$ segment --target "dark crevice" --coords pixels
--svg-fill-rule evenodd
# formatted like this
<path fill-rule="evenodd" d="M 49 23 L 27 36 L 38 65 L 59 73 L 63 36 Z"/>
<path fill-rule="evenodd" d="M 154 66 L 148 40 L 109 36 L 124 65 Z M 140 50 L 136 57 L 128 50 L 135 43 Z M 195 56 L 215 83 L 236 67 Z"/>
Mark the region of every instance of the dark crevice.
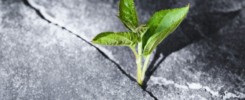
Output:
<path fill-rule="evenodd" d="M 145 89 L 142 89 L 149 94 L 154 100 L 158 100 L 158 98 L 156 96 L 155 97 L 153 93 Z"/>
<path fill-rule="evenodd" d="M 107 59 L 117 66 L 118 69 L 132 81 L 136 82 L 136 80 L 130 75 L 125 72 L 127 71 L 124 71 L 120 65 L 108 56 L 101 50 L 99 48 L 92 44 L 88 41 L 87 41 L 80 36 L 74 33 L 73 33 L 69 30 L 64 27 L 61 28 L 69 32 L 77 37 L 88 44 L 93 47 Z"/>
<path fill-rule="evenodd" d="M 120 65 L 113 60 L 108 56 L 101 50 L 96 46 L 91 43 L 83 38 L 77 34 L 74 33 L 70 30 L 63 26 L 62 26 L 55 24 L 53 25 L 55 25 L 66 31 L 67 31 L 73 35 L 80 39 L 88 44 L 93 47 L 107 59 L 116 65 L 121 72 L 125 75 L 131 80 L 136 82 L 136 80 L 131 76 L 124 71 Z M 53 24 L 50 20 L 46 19 L 39 11 L 39 10 L 35 8 L 31 5 L 29 4 L 28 0 L 23 0 L 24 4 L 30 7 L 35 10 L 40 17 L 46 21 L 52 24 Z"/>
<path fill-rule="evenodd" d="M 137 82 L 135 78 L 134 78 L 124 70 L 122 68 L 118 63 L 109 57 L 109 56 L 96 46 L 91 43 L 83 38 L 79 35 L 75 33 L 63 26 L 61 26 L 57 24 L 51 23 L 53 22 L 49 20 L 44 17 L 39 10 L 32 6 L 28 1 L 29 0 L 22 0 L 25 5 L 33 9 L 34 9 L 38 16 L 41 16 L 39 17 L 51 24 L 53 24 L 58 27 L 59 27 L 64 30 L 70 33 L 83 41 L 93 47 L 103 56 L 117 66 L 118 69 L 132 81 L 135 82 Z M 153 95 L 154 94 L 144 88 L 142 88 L 145 92 L 149 94 L 154 100 L 159 100 Z"/>
<path fill-rule="evenodd" d="M 33 9 L 34 9 L 38 16 L 39 16 L 43 19 L 49 23 L 51 23 L 51 21 L 47 20 L 41 13 L 38 9 L 35 8 L 31 5 L 30 4 L 28 1 L 29 0 L 22 0 L 25 5 L 32 8 Z"/>

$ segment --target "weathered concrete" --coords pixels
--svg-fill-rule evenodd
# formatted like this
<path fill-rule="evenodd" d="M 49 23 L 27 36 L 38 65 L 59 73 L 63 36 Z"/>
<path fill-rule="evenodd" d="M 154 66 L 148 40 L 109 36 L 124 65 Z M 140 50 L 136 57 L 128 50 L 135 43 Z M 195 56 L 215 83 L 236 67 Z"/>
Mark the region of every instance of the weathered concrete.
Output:
<path fill-rule="evenodd" d="M 33 9 L 24 5 L 22 1 L 12 0 L 0 1 L 0 22 L 1 20 L 0 30 L 0 99 L 3 100 L 72 100 L 98 99 L 105 100 L 113 100 L 117 99 L 124 100 L 149 100 L 153 99 L 136 84 L 123 74 L 117 67 L 117 66 L 101 55 L 95 48 L 68 32 L 40 18 Z"/>
<path fill-rule="evenodd" d="M 0 0 L 0 80 L 0 99 L 12 99 L 87 99 L 129 99 L 133 100 L 152 99 L 148 94 L 138 87 L 136 83 L 129 79 L 122 70 L 134 77 L 136 68 L 133 55 L 129 49 L 125 47 L 117 47 L 95 46 L 88 43 L 93 37 L 101 32 L 108 31 L 126 31 L 116 16 L 118 12 L 117 4 L 118 0 L 56 0 Z M 245 23 L 244 0 L 213 0 L 209 1 L 201 0 L 156 0 L 152 1 L 146 0 L 136 0 L 137 9 L 142 23 L 146 22 L 150 15 L 158 10 L 167 8 L 180 7 L 190 3 L 191 7 L 188 16 L 178 29 L 167 38 L 157 49 L 151 66 L 158 69 L 150 69 L 146 90 L 149 91 L 160 100 L 201 100 L 218 100 L 222 99 L 233 100 L 245 99 L 244 61 L 245 57 L 244 52 L 244 27 Z M 94 48 L 97 47 L 102 50 L 103 55 Z M 158 61 L 160 65 L 157 66 Z"/>
<path fill-rule="evenodd" d="M 190 2 L 191 8 L 190 12 L 187 18 L 176 32 L 175 32 L 167 39 L 165 43 L 161 44 L 160 47 L 165 48 L 172 48 L 167 51 L 162 49 L 158 50 L 164 52 L 166 56 L 172 52 L 176 51 L 193 42 L 210 36 L 211 35 L 217 33 L 217 31 L 234 18 L 242 8 L 242 0 L 234 0 L 232 1 L 228 0 L 212 1 L 188 0 L 177 1 L 169 0 L 157 0 L 153 1 L 143 0 L 135 0 L 137 6 L 137 10 L 139 14 L 141 23 L 145 23 L 149 17 L 151 15 L 156 11 L 163 9 L 171 8 L 176 7 L 180 7 L 186 5 Z M 118 0 L 103 0 L 99 1 L 91 0 L 74 0 L 70 1 L 64 0 L 54 0 L 50 1 L 42 0 L 25 0 L 32 6 L 47 20 L 53 23 L 63 27 L 84 38 L 88 41 L 92 41 L 92 38 L 101 32 L 108 31 L 127 31 L 121 23 L 116 16 L 118 13 Z M 136 66 L 134 61 L 134 57 L 132 53 L 129 48 L 125 47 L 112 47 L 98 46 L 102 51 L 119 64 L 127 72 L 133 76 L 135 75 Z M 176 45 L 172 45 L 173 41 Z"/>
<path fill-rule="evenodd" d="M 184 48 L 179 51 L 175 52 L 170 55 L 161 63 L 159 67 L 154 74 L 149 80 L 147 89 L 153 93 L 156 97 L 162 100 L 168 99 L 172 99 L 174 100 L 178 99 L 197 100 L 205 99 L 212 100 L 241 100 L 245 99 L 245 55 L 243 52 L 245 49 L 245 33 L 244 35 L 245 27 L 245 15 L 245 10 L 242 10 L 238 16 L 232 20 L 232 22 L 222 28 L 218 33 L 209 38 L 204 39 L 196 43 L 194 43 Z"/>

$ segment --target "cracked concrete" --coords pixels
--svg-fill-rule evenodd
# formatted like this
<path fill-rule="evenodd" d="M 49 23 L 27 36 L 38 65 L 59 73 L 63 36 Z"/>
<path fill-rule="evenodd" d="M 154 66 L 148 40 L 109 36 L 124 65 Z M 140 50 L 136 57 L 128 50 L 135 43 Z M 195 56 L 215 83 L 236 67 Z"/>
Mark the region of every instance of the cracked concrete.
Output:
<path fill-rule="evenodd" d="M 0 79 L 5 81 L 0 82 L 0 99 L 79 99 L 112 99 L 147 100 L 151 99 L 168 100 L 227 100 L 237 100 L 244 99 L 245 88 L 244 66 L 244 54 L 240 52 L 244 50 L 243 42 L 244 20 L 244 11 L 242 7 L 245 1 L 239 0 L 202 1 L 198 0 L 183 0 L 178 2 L 171 0 L 157 0 L 150 2 L 146 0 L 136 0 L 137 9 L 139 12 L 140 18 L 144 23 L 154 11 L 165 8 L 178 7 L 191 3 L 191 10 L 187 18 L 180 27 L 163 42 L 155 52 L 155 56 L 152 63 L 157 68 L 156 72 L 152 71 L 153 76 L 149 78 L 146 89 L 144 91 L 134 82 L 135 64 L 133 55 L 129 49 L 125 47 L 109 47 L 94 45 L 89 42 L 96 34 L 105 31 L 124 31 L 126 30 L 116 17 L 117 11 L 117 0 L 104 0 L 100 1 L 88 0 L 76 0 L 72 1 L 62 0 L 55 0 L 49 1 L 45 0 L 4 0 L 0 2 L 0 23 L 1 48 L 0 57 Z M 102 68 L 97 65 L 107 65 Z M 29 82 L 31 81 L 37 81 L 37 83 Z M 155 62 L 159 62 L 159 67 Z M 27 5 L 24 6 L 23 1 Z M 40 49 L 37 53 L 36 49 Z M 38 71 L 38 75 L 34 74 Z M 20 47 L 16 45 L 25 46 Z M 98 75 L 100 79 L 97 79 Z"/>
<path fill-rule="evenodd" d="M 174 7 L 179 7 L 191 3 L 191 10 L 188 17 L 178 30 L 172 34 L 166 41 L 167 42 L 160 45 L 163 49 L 171 46 L 172 49 L 168 50 L 169 51 L 160 49 L 160 51 L 165 53 L 164 56 L 168 55 L 172 52 L 180 49 L 191 43 L 201 39 L 213 34 L 223 25 L 230 21 L 237 13 L 241 8 L 241 0 L 236 0 L 232 2 L 225 0 L 217 2 L 216 1 L 204 2 L 196 0 L 184 0 L 180 2 L 176 2 L 169 0 L 164 1 L 160 0 L 157 0 L 151 3 L 146 0 L 142 1 L 136 0 L 137 9 L 139 13 L 141 21 L 145 22 L 153 12 L 159 9 Z M 40 12 L 41 16 L 48 21 L 61 27 L 66 29 L 75 34 L 83 38 L 87 41 L 91 41 L 93 37 L 101 32 L 106 31 L 127 31 L 120 22 L 116 16 L 118 12 L 117 5 L 118 1 L 114 0 L 105 0 L 100 2 L 91 0 L 77 0 L 73 1 L 59 0 L 48 1 L 44 0 L 26 0 L 33 8 Z M 121 66 L 122 70 L 129 74 L 129 76 L 135 77 L 135 71 L 136 69 L 133 55 L 129 48 L 125 47 L 111 47 L 95 45 L 102 51 L 110 58 Z M 205 9 L 206 6 L 212 7 L 209 9 Z M 213 12 L 217 12 L 217 14 L 212 14 Z M 91 26 L 93 28 L 91 31 Z M 178 40 L 178 42 L 175 41 Z"/>
<path fill-rule="evenodd" d="M 188 89 L 195 90 L 204 90 L 209 93 L 211 94 L 211 96 L 222 98 L 225 100 L 232 98 L 241 98 L 239 99 L 245 98 L 245 94 L 241 92 L 239 94 L 239 92 L 235 94 L 236 93 L 230 93 L 232 92 L 225 91 L 223 95 L 220 94 L 219 91 L 212 90 L 210 87 L 202 85 L 203 84 L 197 83 L 191 83 L 179 84 L 171 80 L 165 79 L 167 78 L 160 77 L 156 77 L 152 76 L 150 82 L 152 83 L 150 84 L 159 85 L 167 86 L 172 85 L 177 88 L 181 89 L 190 90 Z M 202 98 L 204 98 L 203 96 Z"/>
<path fill-rule="evenodd" d="M 91 41 L 94 36 L 103 31 L 125 31 L 122 24 L 120 24 L 120 23 L 116 16 L 117 10 L 110 5 L 110 4 L 95 2 L 87 0 L 77 1 L 73 1 L 67 4 L 65 0 L 57 2 L 55 1 L 51 1 L 57 6 L 46 5 L 47 2 L 45 1 L 26 0 L 33 8 L 40 12 L 41 15 L 48 21 L 60 27 L 62 27 L 77 35 L 81 37 L 85 40 L 87 41 Z M 129 48 L 123 47 L 105 47 L 97 45 L 94 47 L 97 47 L 103 52 L 111 59 L 123 67 L 121 67 L 122 69 L 127 71 L 128 72 L 132 72 L 127 76 L 131 77 L 135 76 L 131 73 L 134 73 L 135 68 L 135 64 L 133 61 L 133 57 L 132 53 Z M 55 13 L 56 10 L 59 10 L 63 13 Z M 128 58 L 128 60 L 121 60 L 122 58 L 120 57 Z M 92 14 L 94 13 L 85 13 L 87 12 L 94 12 L 97 14 L 93 15 Z M 100 19 L 101 15 L 105 19 Z M 93 31 L 92 29 L 91 31 L 90 27 L 94 27 Z M 111 12 L 109 13 L 102 13 L 104 12 Z M 77 12 L 82 12 L 80 13 L 75 13 Z"/>
<path fill-rule="evenodd" d="M 83 39 L 87 37 L 83 37 L 79 35 L 76 33 L 74 33 L 74 31 L 67 28 L 66 29 L 66 25 L 63 24 L 50 16 L 46 13 L 45 12 L 44 8 L 34 3 L 32 2 L 34 1 L 23 0 L 24 3 L 28 6 L 32 8 L 37 12 L 39 16 L 48 22 L 55 25 L 60 28 L 66 31 L 67 31 L 73 35 L 74 35 L 80 39 L 84 41 L 95 48 L 106 58 L 112 62 L 117 65 L 117 66 L 120 70 L 124 74 L 128 77 L 133 81 L 135 81 L 135 79 L 131 76 L 125 72 L 119 64 L 115 62 L 113 58 L 112 59 L 109 57 L 113 57 L 109 55 L 109 56 L 104 52 L 109 52 L 108 50 L 103 48 L 102 46 L 102 48 L 98 47 L 97 46 L 92 44 L 89 40 L 85 39 Z"/>
<path fill-rule="evenodd" d="M 115 62 L 113 58 L 111 59 L 110 57 L 114 57 L 113 56 L 109 54 L 109 56 L 107 52 L 109 52 L 108 50 L 103 48 L 104 47 L 98 47 L 92 44 L 85 39 L 83 39 L 87 37 L 83 37 L 75 33 L 73 33 L 75 32 L 69 29 L 65 27 L 67 26 L 61 22 L 60 22 L 53 18 L 49 15 L 48 15 L 43 7 L 36 4 L 33 1 L 29 0 L 23 0 L 24 3 L 34 9 L 39 15 L 39 16 L 48 22 L 57 26 L 67 31 L 72 34 L 81 39 L 87 43 L 94 47 L 106 58 L 115 64 L 116 64 L 116 65 L 121 72 L 125 75 L 131 80 L 135 82 L 136 82 L 135 78 L 134 78 L 124 71 L 120 65 L 120 63 L 119 65 L 116 61 Z M 157 99 L 150 91 L 144 90 L 145 91 L 153 98 L 156 100 Z"/>
<path fill-rule="evenodd" d="M 153 99 L 148 93 L 143 91 L 137 84 L 121 73 L 119 69 L 92 46 L 66 31 L 65 31 L 54 25 L 49 23 L 37 16 L 34 10 L 24 5 L 22 1 L 10 0 L 0 2 L 1 11 L 0 16 L 1 20 L 0 31 L 0 72 L 1 70 L 0 77 L 1 80 L 0 85 L 0 100 L 17 100 L 21 99 L 28 100 L 28 99 L 41 100 L 49 99 L 56 100 L 62 100 L 73 99 L 77 100 L 86 99 L 104 99 L 112 100 L 116 99 L 143 100 L 149 100 Z"/>
<path fill-rule="evenodd" d="M 244 29 L 244 16 L 242 11 L 240 15 L 236 17 L 232 23 L 222 28 L 218 34 L 214 35 L 208 39 L 204 39 L 198 42 L 192 44 L 184 48 L 179 51 L 175 52 L 170 55 L 160 64 L 160 68 L 155 72 L 148 83 L 147 89 L 153 93 L 157 98 L 168 99 L 174 99 L 176 98 L 171 96 L 179 95 L 177 98 L 193 99 L 197 98 L 199 99 L 203 98 L 207 99 L 224 100 L 240 100 L 245 99 L 245 87 L 244 89 L 245 78 L 244 71 L 245 73 L 244 62 L 244 55 L 242 52 L 244 48 L 245 48 L 243 44 L 245 43 L 244 38 L 245 38 L 243 33 Z M 168 91 L 176 91 L 172 94 L 166 93 Z M 232 27 L 235 23 L 237 26 L 237 22 L 239 22 L 238 27 Z M 194 95 L 195 98 L 189 95 Z"/>

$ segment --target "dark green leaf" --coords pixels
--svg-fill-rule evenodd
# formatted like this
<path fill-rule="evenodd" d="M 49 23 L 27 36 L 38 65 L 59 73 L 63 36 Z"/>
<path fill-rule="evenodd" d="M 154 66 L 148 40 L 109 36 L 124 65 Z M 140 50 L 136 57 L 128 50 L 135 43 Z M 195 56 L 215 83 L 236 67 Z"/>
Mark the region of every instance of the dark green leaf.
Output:
<path fill-rule="evenodd" d="M 134 0 L 120 0 L 119 7 L 119 17 L 120 19 L 126 27 L 132 31 L 135 30 L 135 29 L 138 25 L 138 19 L 135 7 Z"/>
<path fill-rule="evenodd" d="M 129 32 L 120 32 L 116 33 L 112 32 L 105 32 L 101 33 L 95 37 L 92 41 L 93 43 L 98 44 L 104 45 L 119 46 L 131 46 L 137 43 L 138 39 L 136 34 Z"/>
<path fill-rule="evenodd" d="M 145 34 L 144 34 L 142 39 L 143 43 L 143 45 L 142 45 L 144 52 L 143 50 L 144 55 L 149 55 L 157 46 L 158 45 L 171 33 L 176 29 L 183 20 L 187 14 L 189 9 L 189 4 L 188 6 L 181 8 L 172 9 L 168 10 L 163 10 L 155 13 L 152 18 L 151 18 L 147 24 L 147 25 L 149 28 Z"/>

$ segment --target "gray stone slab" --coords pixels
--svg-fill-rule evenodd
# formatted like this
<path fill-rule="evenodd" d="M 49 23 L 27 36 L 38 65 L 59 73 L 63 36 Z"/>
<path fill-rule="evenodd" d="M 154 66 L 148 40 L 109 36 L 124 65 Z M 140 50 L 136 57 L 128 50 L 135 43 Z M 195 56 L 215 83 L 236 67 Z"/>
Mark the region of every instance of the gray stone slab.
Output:
<path fill-rule="evenodd" d="M 238 42 L 243 40 L 242 28 L 240 29 L 235 27 L 243 24 L 235 24 L 243 21 L 238 19 L 242 13 L 239 12 L 243 9 L 244 0 L 214 0 L 210 1 L 198 0 L 183 0 L 179 1 L 169 0 L 156 0 L 152 1 L 144 0 L 136 0 L 137 7 L 143 23 L 155 11 L 165 8 L 179 7 L 190 3 L 191 7 L 189 15 L 177 31 L 170 35 L 159 47 L 156 51 L 157 56 L 167 57 L 151 78 L 147 85 L 149 86 L 146 88 L 159 98 L 163 100 L 168 99 L 191 99 L 195 100 L 202 99 L 233 99 L 244 98 L 244 75 L 238 73 L 244 73 L 244 68 L 240 66 L 243 65 L 243 53 L 239 52 L 243 50 L 242 44 Z M 63 0 L 55 0 L 51 1 L 41 0 L 28 0 L 31 5 L 40 12 L 47 20 L 66 28 L 74 33 L 79 35 L 89 41 L 97 34 L 104 31 L 126 31 L 116 16 L 117 12 L 117 4 L 118 0 L 103 0 L 99 1 L 93 0 L 75 0 L 71 1 Z M 133 55 L 128 48 L 122 47 L 102 47 L 98 47 L 103 50 L 109 57 L 121 65 L 125 71 L 131 74 L 135 74 L 135 65 Z M 204 40 L 192 44 L 191 43 L 201 39 L 205 38 Z M 235 65 L 234 72 L 229 70 Z M 240 34 L 232 38 L 234 33 Z M 230 26 L 233 27 L 230 32 L 228 32 Z M 227 25 L 226 29 L 222 28 Z M 170 54 L 175 51 L 178 51 L 172 54 Z M 237 56 L 237 53 L 242 55 Z M 233 59 L 233 54 L 236 54 Z M 189 44 L 191 45 L 184 47 Z M 227 46 L 222 44 L 227 44 Z"/>
<path fill-rule="evenodd" d="M 150 15 L 159 10 L 164 9 L 176 7 L 180 7 L 186 5 L 190 3 L 191 7 L 190 12 L 187 18 L 180 27 L 176 33 L 175 31 L 172 35 L 167 41 L 158 47 L 161 48 L 172 48 L 169 50 L 167 50 L 164 56 L 166 56 L 170 53 L 180 49 L 193 42 L 202 38 L 205 38 L 216 33 L 221 28 L 232 20 L 238 13 L 242 8 L 242 3 L 245 0 L 214 0 L 210 1 L 198 0 L 183 0 L 179 1 L 169 0 L 156 0 L 152 1 L 146 0 L 135 0 L 141 21 L 142 22 L 146 22 Z M 50 1 L 46 0 L 28 0 L 31 5 L 35 8 L 40 11 L 43 16 L 48 20 L 60 26 L 65 27 L 70 30 L 74 33 L 79 35 L 89 41 L 96 35 L 101 32 L 108 31 L 127 31 L 120 22 L 116 16 L 118 13 L 118 0 L 74 0 L 70 1 L 64 0 L 54 0 Z M 134 76 L 136 70 L 135 65 L 134 57 L 131 51 L 126 47 L 111 47 L 99 46 L 100 49 L 107 54 L 110 58 L 114 60 L 121 65 L 124 70 Z M 175 41 L 177 45 L 171 45 Z"/>
<path fill-rule="evenodd" d="M 82 37 L 88 41 L 91 41 L 93 37 L 94 37 L 101 32 L 108 31 L 112 31 L 117 32 L 122 31 L 126 31 L 126 30 L 119 20 L 116 15 L 118 14 L 117 6 L 117 2 L 116 2 L 112 0 L 101 1 L 89 0 L 74 0 L 70 1 L 64 0 L 54 0 L 50 1 L 42 0 L 28 0 L 31 5 L 35 8 L 40 11 L 43 16 L 48 20 L 60 26 L 65 27 L 69 30 L 76 34 L 77 34 Z M 124 66 L 123 69 L 134 74 L 136 70 L 134 58 L 134 56 L 130 49 L 126 47 L 113 47 L 99 46 L 97 45 L 102 51 L 112 59 L 118 63 L 122 66 Z"/>
<path fill-rule="evenodd" d="M 220 45 L 213 45 L 211 41 L 202 41 L 197 43 L 196 43 L 186 47 L 183 49 L 168 56 L 155 72 L 153 76 L 152 75 L 149 82 L 148 80 L 148 85 L 147 89 L 153 93 L 157 98 L 161 98 L 161 100 L 170 99 L 189 99 L 187 100 L 213 99 L 217 100 L 224 99 L 224 100 L 234 98 L 240 99 L 245 98 L 245 87 L 244 89 L 245 81 L 244 74 L 245 70 L 244 66 L 244 55 L 238 56 L 239 52 L 231 48 Z"/>
<path fill-rule="evenodd" d="M 116 65 L 111 62 L 104 57 L 94 48 L 70 33 L 40 18 L 34 10 L 27 6 L 20 0 L 4 0 L 0 2 L 0 81 L 0 99 L 3 100 L 74 100 L 130 100 L 148 100 L 153 99 L 138 86 L 123 74 L 119 70 Z"/>
<path fill-rule="evenodd" d="M 230 24 L 222 28 L 216 35 L 214 35 L 210 38 L 204 39 L 198 42 L 192 44 L 184 48 L 179 51 L 173 53 L 167 57 L 160 65 L 148 82 L 148 86 L 147 89 L 152 92 L 155 96 L 161 100 L 169 99 L 174 100 L 178 99 L 180 100 L 184 99 L 191 100 L 222 100 L 241 100 L 245 99 L 245 53 L 243 52 L 245 49 L 245 33 L 244 35 L 245 27 L 245 15 L 245 10 L 242 10 L 238 16 L 234 18 Z"/>

